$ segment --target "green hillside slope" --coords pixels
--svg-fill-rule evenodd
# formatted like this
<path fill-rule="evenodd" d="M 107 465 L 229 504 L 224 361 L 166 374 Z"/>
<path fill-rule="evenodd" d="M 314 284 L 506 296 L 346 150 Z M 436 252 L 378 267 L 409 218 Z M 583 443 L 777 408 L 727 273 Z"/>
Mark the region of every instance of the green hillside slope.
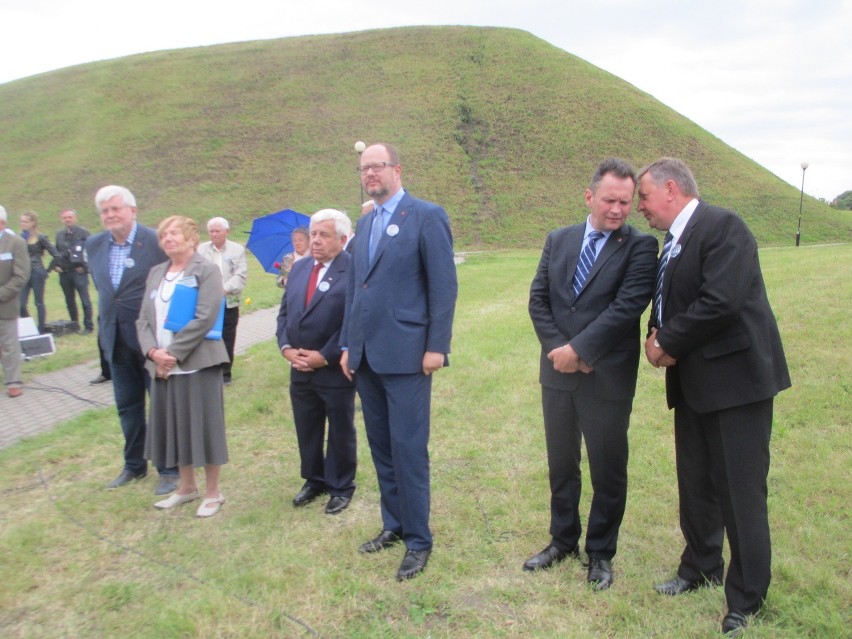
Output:
<path fill-rule="evenodd" d="M 527 33 L 505 28 L 419 27 L 224 45 L 147 54 L 83 65 L 0 85 L 0 202 L 13 214 L 30 208 L 47 216 L 43 229 L 58 227 L 54 213 L 66 205 L 79 209 L 84 224 L 98 229 L 91 196 L 104 183 L 123 183 L 136 193 L 144 220 L 150 224 L 170 213 L 184 213 L 200 219 L 219 213 L 243 225 L 259 214 L 288 207 L 307 213 L 329 206 L 356 212 L 360 196 L 353 142 L 386 140 L 397 144 L 403 156 L 404 183 L 413 194 L 442 203 L 450 213 L 459 248 L 539 245 L 545 231 L 584 218 L 582 191 L 599 159 L 619 154 L 639 166 L 662 155 L 677 155 L 692 165 L 705 199 L 740 211 L 764 244 L 786 244 L 794 240 L 800 192 L 637 88 Z M 847 241 L 852 233 L 852 217 L 806 197 L 802 242 Z M 646 228 L 638 214 L 633 223 Z"/>

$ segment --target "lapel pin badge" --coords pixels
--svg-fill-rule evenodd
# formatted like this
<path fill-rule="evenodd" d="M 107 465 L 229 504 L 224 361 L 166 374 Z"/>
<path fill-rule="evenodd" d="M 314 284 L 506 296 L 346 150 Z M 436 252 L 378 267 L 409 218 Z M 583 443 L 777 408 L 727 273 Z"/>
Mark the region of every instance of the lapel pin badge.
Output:
<path fill-rule="evenodd" d="M 318 286 L 318 290 L 321 292 L 325 292 L 329 290 L 330 286 L 328 281 L 322 281 Z"/>
<path fill-rule="evenodd" d="M 389 237 L 393 237 L 397 235 L 399 232 L 399 226 L 395 224 L 391 224 L 387 227 L 386 232 Z"/>
<path fill-rule="evenodd" d="M 677 244 L 672 248 L 671 253 L 671 258 L 675 258 L 680 254 L 681 250 L 682 247 L 678 244 Z"/>
<path fill-rule="evenodd" d="M 125 261 L 125 267 L 128 268 L 133 268 L 135 265 L 135 260 L 132 258 L 128 257 Z"/>

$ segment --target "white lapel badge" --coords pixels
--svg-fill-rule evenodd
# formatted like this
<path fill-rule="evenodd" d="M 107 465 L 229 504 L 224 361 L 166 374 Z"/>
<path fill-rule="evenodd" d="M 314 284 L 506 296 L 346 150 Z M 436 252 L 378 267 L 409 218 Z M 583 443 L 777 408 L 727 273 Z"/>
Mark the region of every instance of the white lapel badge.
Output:
<path fill-rule="evenodd" d="M 318 290 L 321 292 L 325 292 L 329 290 L 330 286 L 328 281 L 322 281 L 318 286 Z"/>
<path fill-rule="evenodd" d="M 386 232 L 389 237 L 393 237 L 397 235 L 399 232 L 399 226 L 395 224 L 391 224 L 387 227 Z"/>
<path fill-rule="evenodd" d="M 676 244 L 671 250 L 671 253 L 670 258 L 676 258 L 680 253 L 682 248 L 680 244 Z"/>

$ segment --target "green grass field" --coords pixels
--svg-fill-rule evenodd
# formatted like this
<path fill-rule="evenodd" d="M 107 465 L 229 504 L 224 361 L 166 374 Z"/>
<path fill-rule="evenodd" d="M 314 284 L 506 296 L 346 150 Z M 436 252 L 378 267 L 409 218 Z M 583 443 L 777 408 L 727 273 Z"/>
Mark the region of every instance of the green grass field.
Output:
<path fill-rule="evenodd" d="M 450 367 L 436 375 L 433 398 L 432 471 L 435 551 L 424 575 L 400 585 L 393 579 L 402 554 L 398 548 L 375 556 L 360 556 L 356 546 L 379 531 L 378 492 L 360 417 L 358 487 L 351 507 L 337 518 L 323 515 L 323 501 L 296 511 L 289 502 L 302 483 L 283 362 L 272 342 L 254 346 L 235 366 L 235 383 L 225 391 L 231 461 L 223 471 L 222 488 L 229 501 L 212 520 L 195 520 L 192 504 L 167 513 L 154 510 L 153 477 L 117 492 L 103 489 L 119 468 L 122 439 L 114 410 L 93 411 L 0 453 L 0 634 L 4 637 L 250 638 L 297 637 L 713 637 L 725 610 L 722 589 L 703 590 L 677 599 L 657 596 L 651 585 L 673 574 L 683 545 L 678 526 L 671 416 L 665 408 L 662 373 L 642 363 L 631 429 L 630 491 L 611 590 L 597 594 L 587 589 L 582 564 L 570 560 L 541 575 L 522 572 L 521 563 L 549 541 L 547 472 L 537 377 L 538 347 L 526 310 L 528 288 L 538 260 L 537 250 L 471 254 L 459 268 L 460 290 Z M 779 321 L 795 386 L 777 397 L 769 488 L 775 577 L 760 622 L 747 630 L 746 638 L 850 637 L 852 598 L 849 525 L 850 481 L 850 309 L 852 305 L 852 249 L 847 245 L 765 249 L 760 253 L 770 298 Z M 588 489 L 581 510 L 588 510 Z"/>

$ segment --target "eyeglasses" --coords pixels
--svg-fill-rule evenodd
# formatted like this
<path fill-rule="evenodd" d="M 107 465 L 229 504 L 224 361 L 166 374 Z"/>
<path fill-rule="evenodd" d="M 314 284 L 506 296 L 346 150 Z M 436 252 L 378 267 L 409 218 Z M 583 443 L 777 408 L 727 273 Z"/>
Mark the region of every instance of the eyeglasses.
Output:
<path fill-rule="evenodd" d="M 372 169 L 374 173 L 380 172 L 387 167 L 393 167 L 397 165 L 386 162 L 377 162 L 370 164 L 356 167 L 359 172 L 363 175 L 367 175 L 368 171 Z"/>

